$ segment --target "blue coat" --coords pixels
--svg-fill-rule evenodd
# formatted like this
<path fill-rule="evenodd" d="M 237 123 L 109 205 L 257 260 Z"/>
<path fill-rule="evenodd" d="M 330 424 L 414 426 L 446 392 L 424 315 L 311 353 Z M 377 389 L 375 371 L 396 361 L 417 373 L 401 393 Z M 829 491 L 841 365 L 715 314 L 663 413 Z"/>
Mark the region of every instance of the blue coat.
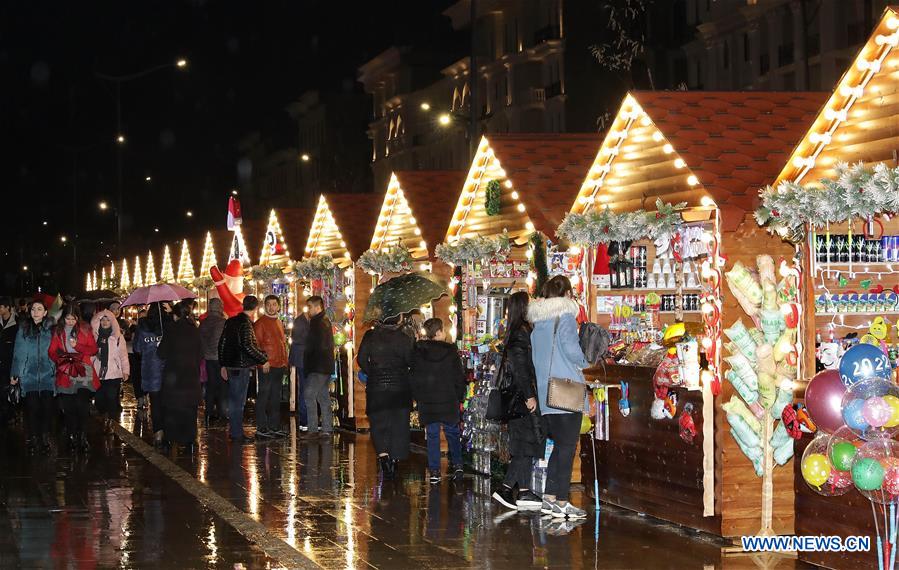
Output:
<path fill-rule="evenodd" d="M 530 303 L 528 309 L 528 319 L 532 322 L 534 327 L 531 334 L 532 354 L 535 370 L 539 404 L 542 415 L 569 413 L 564 410 L 549 407 L 546 403 L 549 376 L 584 381 L 582 370 L 588 366 L 579 343 L 577 319 L 579 308 L 576 302 L 567 298 L 536 299 Z M 555 339 L 555 350 L 552 354 L 553 332 L 556 318 L 560 319 Z M 587 400 L 585 391 L 585 411 L 587 411 Z"/>
<path fill-rule="evenodd" d="M 161 391 L 162 386 L 162 377 L 164 362 L 158 357 L 158 346 L 163 336 L 148 328 L 142 321 L 138 326 L 133 342 L 133 352 L 141 354 L 141 387 L 143 391 L 148 393 Z"/>
<path fill-rule="evenodd" d="M 41 322 L 38 333 L 25 336 L 24 331 L 26 325 L 22 322 L 17 333 L 14 348 L 11 372 L 11 376 L 19 378 L 23 394 L 39 391 L 50 391 L 55 392 L 55 379 L 56 367 L 54 362 L 50 359 L 48 351 L 53 334 L 53 324 L 48 318 Z"/>

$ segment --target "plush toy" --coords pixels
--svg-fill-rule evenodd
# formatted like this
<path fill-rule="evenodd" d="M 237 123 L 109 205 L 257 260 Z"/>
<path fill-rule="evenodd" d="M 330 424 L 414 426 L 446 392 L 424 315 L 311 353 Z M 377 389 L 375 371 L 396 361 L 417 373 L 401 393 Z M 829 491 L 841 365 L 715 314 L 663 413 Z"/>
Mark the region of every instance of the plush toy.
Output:
<path fill-rule="evenodd" d="M 679 434 L 681 439 L 688 444 L 692 444 L 697 432 L 694 421 L 692 417 L 693 405 L 687 402 L 679 418 Z"/>
<path fill-rule="evenodd" d="M 216 265 L 210 268 L 210 275 L 215 285 L 219 297 L 223 304 L 225 314 L 229 317 L 233 317 L 242 311 L 242 301 L 244 296 L 243 289 L 243 272 L 241 262 L 236 259 L 230 261 L 223 274 Z"/>

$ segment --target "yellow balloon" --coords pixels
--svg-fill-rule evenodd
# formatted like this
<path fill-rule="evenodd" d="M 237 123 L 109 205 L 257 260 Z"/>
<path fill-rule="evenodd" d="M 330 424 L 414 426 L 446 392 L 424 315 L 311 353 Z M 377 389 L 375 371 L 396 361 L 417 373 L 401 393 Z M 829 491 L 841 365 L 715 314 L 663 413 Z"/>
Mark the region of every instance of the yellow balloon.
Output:
<path fill-rule="evenodd" d="M 883 425 L 886 427 L 894 427 L 899 425 L 899 398 L 890 394 L 886 394 L 888 395 L 883 396 L 883 400 L 887 402 L 891 409 L 892 413 L 890 419 Z"/>
<path fill-rule="evenodd" d="M 580 435 L 588 434 L 593 427 L 590 417 L 585 414 L 582 417 L 582 422 L 580 430 Z"/>
<path fill-rule="evenodd" d="M 818 453 L 812 453 L 802 459 L 801 469 L 803 477 L 807 483 L 817 488 L 824 484 L 828 479 L 831 472 L 831 467 L 825 455 Z"/>

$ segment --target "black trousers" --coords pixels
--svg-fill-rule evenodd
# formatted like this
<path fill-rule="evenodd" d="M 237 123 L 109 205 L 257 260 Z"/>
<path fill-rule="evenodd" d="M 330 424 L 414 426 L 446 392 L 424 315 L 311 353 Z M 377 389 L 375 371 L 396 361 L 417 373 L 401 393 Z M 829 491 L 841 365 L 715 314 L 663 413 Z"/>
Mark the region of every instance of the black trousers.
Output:
<path fill-rule="evenodd" d="M 120 415 L 122 410 L 120 398 L 122 379 L 108 379 L 101 381 L 100 389 L 96 392 L 95 401 L 95 405 L 99 414 L 104 414 L 111 419 L 117 419 Z"/>
<path fill-rule="evenodd" d="M 94 393 L 86 388 L 80 388 L 73 394 L 60 394 L 60 400 L 64 413 L 66 429 L 69 436 L 80 436 L 83 432 L 89 413 L 91 399 Z"/>
<path fill-rule="evenodd" d="M 35 391 L 25 394 L 24 399 L 26 426 L 30 438 L 39 438 L 52 432 L 52 426 L 53 418 L 55 414 L 53 392 L 51 391 Z"/>
<path fill-rule="evenodd" d="M 544 494 L 553 495 L 559 500 L 568 500 L 570 488 L 574 457 L 578 441 L 582 419 L 582 413 L 562 413 L 560 414 L 550 414 L 543 416 L 546 426 L 547 436 L 553 439 L 554 445 L 547 467 L 547 476 Z"/>
<path fill-rule="evenodd" d="M 257 370 L 258 390 L 255 406 L 257 429 L 262 430 L 268 430 L 272 431 L 281 429 L 280 414 L 281 392 L 283 378 L 286 372 L 287 368 L 271 368 L 267 374 L 260 369 Z"/>
<path fill-rule="evenodd" d="M 227 386 L 221 377 L 221 366 L 218 360 L 205 360 L 207 378 L 205 386 L 205 392 L 204 396 L 205 406 L 205 415 L 215 417 L 224 418 L 228 416 L 227 409 Z"/>
<path fill-rule="evenodd" d="M 129 364 L 131 372 L 130 377 L 135 399 L 142 398 L 145 394 L 142 388 L 141 381 L 141 353 L 129 353 Z"/>
<path fill-rule="evenodd" d="M 368 413 L 370 424 L 370 432 L 373 444 L 378 454 L 387 453 L 392 459 L 403 460 L 407 458 L 409 454 L 410 443 L 409 408 L 393 408 Z"/>
<path fill-rule="evenodd" d="M 150 406 L 151 426 L 153 431 L 155 432 L 164 430 L 164 411 L 161 391 L 154 392 L 148 392 L 144 395 L 148 395 L 150 400 Z"/>

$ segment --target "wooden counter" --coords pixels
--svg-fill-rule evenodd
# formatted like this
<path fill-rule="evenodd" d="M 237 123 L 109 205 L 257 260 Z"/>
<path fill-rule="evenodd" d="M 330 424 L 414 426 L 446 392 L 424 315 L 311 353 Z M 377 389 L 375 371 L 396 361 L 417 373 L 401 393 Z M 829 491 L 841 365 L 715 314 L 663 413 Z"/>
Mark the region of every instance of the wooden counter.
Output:
<path fill-rule="evenodd" d="M 591 381 L 599 380 L 608 383 L 629 382 L 630 415 L 624 418 L 619 411 L 620 390 L 610 390 L 610 441 L 595 441 L 600 494 L 603 501 L 675 523 L 717 534 L 722 533 L 720 516 L 703 517 L 702 392 L 679 389 L 678 414 L 688 402 L 694 405 L 693 418 L 698 432 L 691 445 L 680 439 L 677 419 L 654 420 L 650 416 L 650 407 L 653 398 L 652 379 L 655 369 L 647 367 L 607 365 L 605 375 L 601 368 L 586 371 Z M 582 482 L 592 496 L 594 475 L 591 441 L 592 435 L 582 436 L 580 450 Z"/>

